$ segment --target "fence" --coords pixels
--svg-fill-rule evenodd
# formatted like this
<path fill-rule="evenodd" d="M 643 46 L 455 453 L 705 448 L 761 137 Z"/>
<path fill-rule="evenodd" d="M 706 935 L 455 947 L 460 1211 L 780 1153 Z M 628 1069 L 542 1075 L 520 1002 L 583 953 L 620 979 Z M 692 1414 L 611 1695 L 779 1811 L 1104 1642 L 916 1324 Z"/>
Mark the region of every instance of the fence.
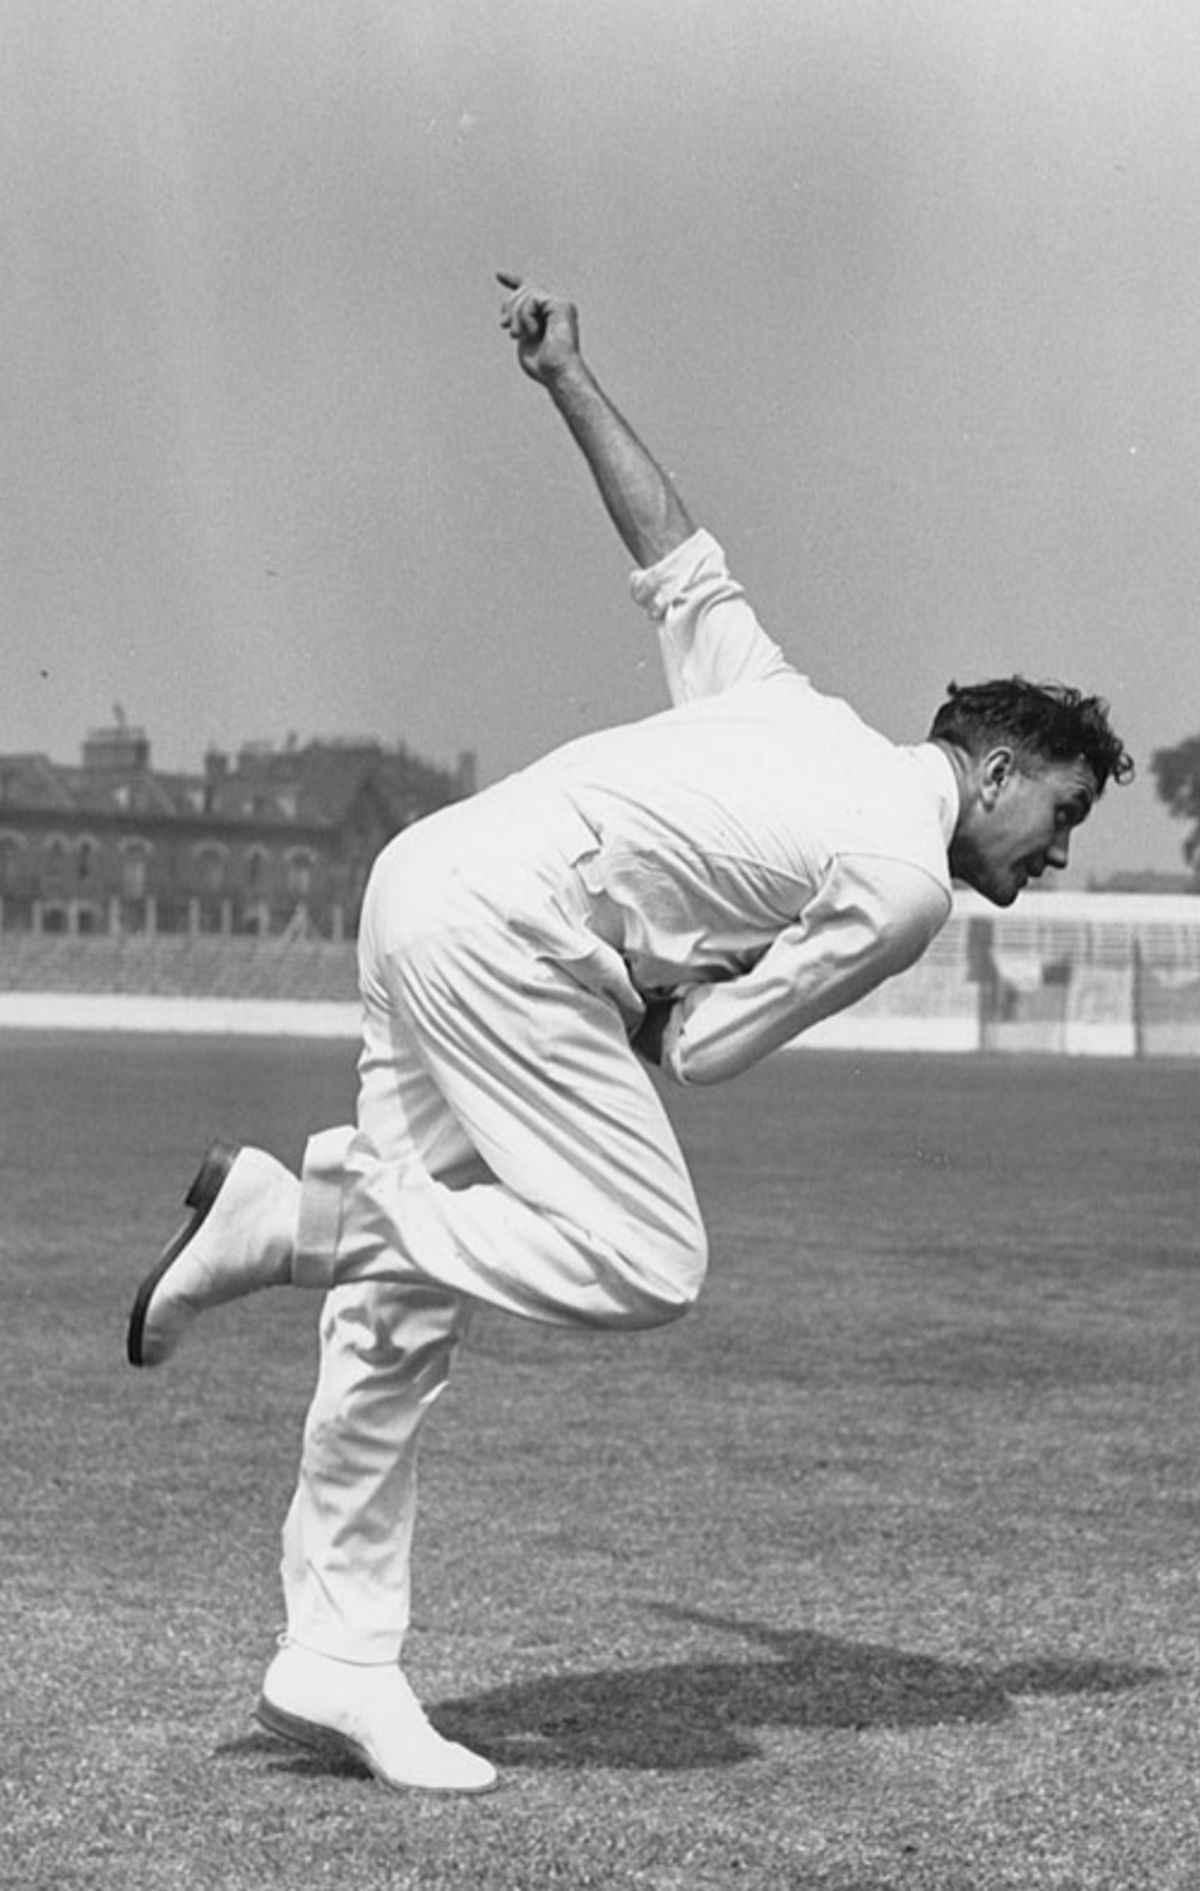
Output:
<path fill-rule="evenodd" d="M 974 895 L 959 895 L 953 916 L 925 959 L 847 1012 L 814 1028 L 805 1041 L 833 1047 L 1040 1053 L 1105 1056 L 1200 1056 L 1200 897 L 1047 893 L 1029 895 L 1016 907 L 996 910 Z"/>
<path fill-rule="evenodd" d="M 967 894 L 958 899 L 952 918 L 919 965 L 807 1034 L 804 1043 L 832 1048 L 1004 1053 L 1028 1052 L 1121 1057 L 1200 1056 L 1200 897 L 1045 893 L 1003 911 Z M 355 1036 L 358 1024 L 354 945 L 308 938 L 0 933 L 0 1026 L 239 1031 Z"/>
<path fill-rule="evenodd" d="M 359 1023 L 355 945 L 308 938 L 193 935 L 51 934 L 0 932 L 0 1027 L 172 1031 L 356 1037 Z"/>

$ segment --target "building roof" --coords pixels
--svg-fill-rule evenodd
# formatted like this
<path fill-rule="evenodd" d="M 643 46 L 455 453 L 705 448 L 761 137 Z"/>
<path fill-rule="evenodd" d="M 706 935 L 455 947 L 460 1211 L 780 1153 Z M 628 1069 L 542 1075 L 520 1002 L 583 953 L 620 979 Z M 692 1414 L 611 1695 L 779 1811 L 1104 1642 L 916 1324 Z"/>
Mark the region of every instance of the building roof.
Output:
<path fill-rule="evenodd" d="M 90 733 L 78 764 L 60 764 L 41 754 L 0 755 L 0 820 L 4 814 L 139 815 L 158 820 L 197 820 L 338 830 L 364 801 L 381 824 L 396 829 L 428 809 L 459 797 L 469 789 L 470 757 L 461 757 L 456 771 L 439 768 L 399 746 L 388 749 L 376 740 L 344 741 L 314 739 L 301 746 L 291 738 L 282 748 L 263 743 L 246 743 L 234 758 L 213 749 L 206 755 L 203 772 L 192 774 L 154 770 L 150 764 L 150 744 L 141 731 L 121 727 Z"/>

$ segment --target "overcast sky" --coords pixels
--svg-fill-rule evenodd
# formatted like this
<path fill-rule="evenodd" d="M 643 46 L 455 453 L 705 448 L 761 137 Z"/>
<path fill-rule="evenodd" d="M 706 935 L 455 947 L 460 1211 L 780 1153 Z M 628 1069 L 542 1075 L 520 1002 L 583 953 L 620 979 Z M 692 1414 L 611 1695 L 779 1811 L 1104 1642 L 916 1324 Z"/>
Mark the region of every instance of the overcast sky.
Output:
<path fill-rule="evenodd" d="M 120 705 L 165 766 L 197 768 L 208 744 L 360 733 L 406 742 L 439 762 L 474 747 L 487 780 L 576 732 L 659 706 L 657 667 L 626 589 L 627 562 L 544 395 L 520 376 L 499 326 L 495 268 L 519 269 L 577 296 L 591 364 L 728 552 L 764 620 L 798 663 L 898 740 L 922 736 L 945 682 L 1019 670 L 1100 691 L 1143 766 L 1140 786 L 1110 794 L 1078 844 L 1077 874 L 1178 863 L 1182 834 L 1152 797 L 1148 753 L 1200 728 L 1200 6 L 1186 0 L 327 0 L 0 0 L 5 465 L 0 578 L 7 656 L 0 745 L 75 760 L 83 735 Z"/>

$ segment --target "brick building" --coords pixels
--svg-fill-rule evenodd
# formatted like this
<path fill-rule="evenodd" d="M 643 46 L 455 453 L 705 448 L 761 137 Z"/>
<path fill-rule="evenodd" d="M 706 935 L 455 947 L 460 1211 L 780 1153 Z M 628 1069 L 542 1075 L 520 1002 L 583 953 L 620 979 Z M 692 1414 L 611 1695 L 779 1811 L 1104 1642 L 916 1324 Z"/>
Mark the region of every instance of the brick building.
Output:
<path fill-rule="evenodd" d="M 337 939 L 354 933 L 368 868 L 385 840 L 423 814 L 474 792 L 474 756 L 464 751 L 451 771 L 432 765 L 404 749 L 367 740 L 245 745 L 236 756 L 210 750 L 199 775 L 154 770 L 147 734 L 121 720 L 87 736 L 78 765 L 60 765 L 39 754 L 0 755 L 0 929 L 68 933 L 299 935 Z"/>

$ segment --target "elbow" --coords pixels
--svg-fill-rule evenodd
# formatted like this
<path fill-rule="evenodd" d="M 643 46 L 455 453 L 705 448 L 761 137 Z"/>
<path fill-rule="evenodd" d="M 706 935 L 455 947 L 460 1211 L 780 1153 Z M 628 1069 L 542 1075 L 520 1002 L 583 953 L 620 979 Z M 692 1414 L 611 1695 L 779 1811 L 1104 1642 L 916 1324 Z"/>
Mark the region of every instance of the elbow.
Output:
<path fill-rule="evenodd" d="M 764 1053 L 758 1047 L 716 1037 L 690 1045 L 679 1038 L 663 1061 L 663 1071 L 675 1083 L 684 1088 L 706 1088 L 740 1075 L 759 1061 Z"/>
<path fill-rule="evenodd" d="M 882 929 L 882 942 L 886 977 L 892 977 L 909 969 L 923 956 L 944 922 L 945 912 L 940 901 L 936 906 L 931 902 L 928 907 L 891 916 Z"/>

